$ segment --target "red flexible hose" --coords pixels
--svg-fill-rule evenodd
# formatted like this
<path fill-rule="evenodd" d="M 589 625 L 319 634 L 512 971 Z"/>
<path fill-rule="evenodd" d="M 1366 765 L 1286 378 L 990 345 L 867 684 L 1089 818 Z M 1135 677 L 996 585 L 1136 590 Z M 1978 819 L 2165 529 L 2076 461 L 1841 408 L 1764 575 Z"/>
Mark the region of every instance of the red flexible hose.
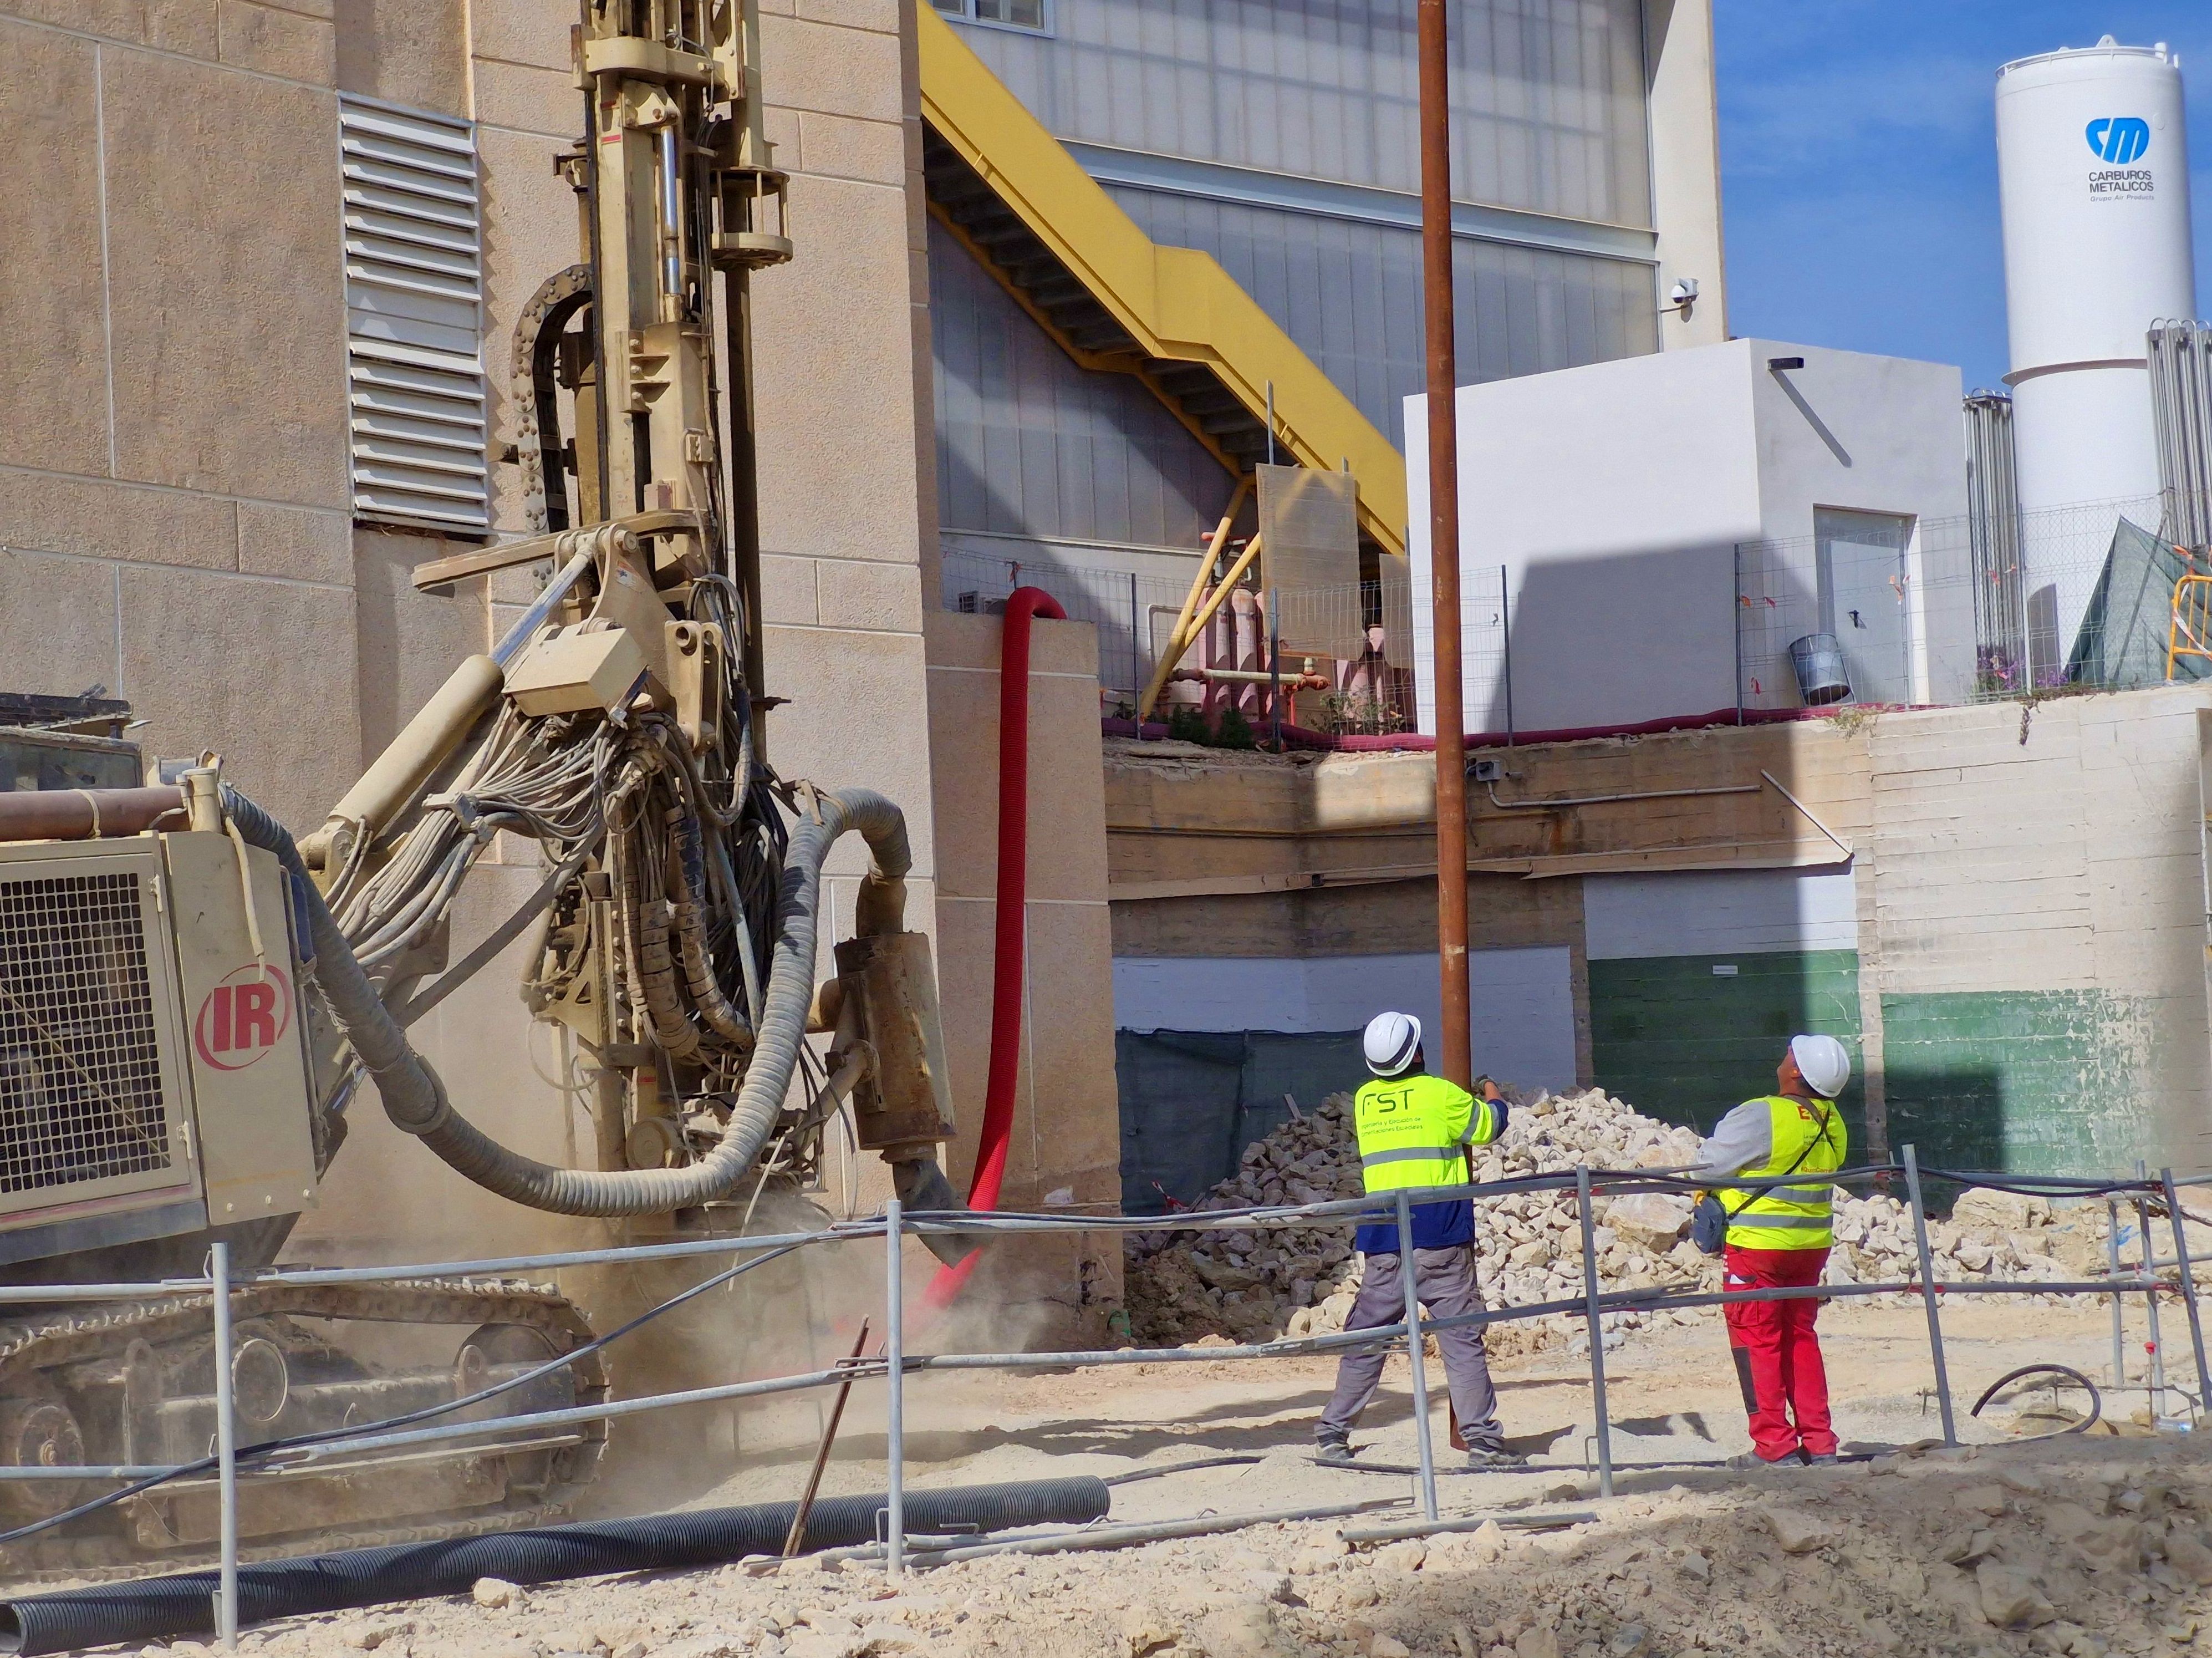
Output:
<path fill-rule="evenodd" d="M 1028 787 L 1028 683 L 1031 619 L 1066 619 L 1060 602 L 1040 588 L 1022 586 L 1008 597 L 1002 634 L 995 930 L 991 1044 L 984 1110 L 976 1161 L 967 1199 L 970 1209 L 989 1210 L 998 1204 L 1009 1149 L 1019 1069 L 1024 964 Z M 942 1308 L 957 1296 L 981 1255 L 978 1250 L 956 1265 L 941 1268 L 925 1293 L 927 1305 Z"/>

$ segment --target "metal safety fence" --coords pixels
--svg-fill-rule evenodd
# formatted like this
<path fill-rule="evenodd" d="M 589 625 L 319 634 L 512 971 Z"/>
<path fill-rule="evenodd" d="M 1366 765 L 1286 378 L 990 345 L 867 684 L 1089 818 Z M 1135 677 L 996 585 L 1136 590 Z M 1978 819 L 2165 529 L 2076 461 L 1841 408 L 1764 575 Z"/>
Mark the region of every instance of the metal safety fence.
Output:
<path fill-rule="evenodd" d="M 114 1487 L 90 1501 L 0 1533 L 4 1546 L 173 1480 L 216 1474 L 221 1509 L 215 1628 L 227 1645 L 236 1640 L 240 1483 L 281 1479 L 336 1456 L 402 1451 L 471 1439 L 554 1432 L 671 1408 L 754 1399 L 878 1379 L 886 1387 L 887 1475 L 878 1546 L 860 1551 L 896 1576 L 908 1568 L 1005 1549 L 1041 1550 L 1103 1542 L 1109 1533 L 910 1545 L 906 1523 L 905 1378 L 926 1372 L 1255 1361 L 1402 1346 L 1409 1368 L 1418 1458 L 1409 1499 L 1420 1511 L 1414 1527 L 1442 1525 L 1423 1341 L 1437 1331 L 1565 1315 L 1585 1321 L 1599 1494 L 1612 1496 L 1616 1475 L 1607 1401 L 1605 1321 L 1611 1314 L 1790 1300 L 1916 1295 L 1923 1305 L 1944 1442 L 1960 1442 L 1940 1310 L 1944 1295 L 2106 1295 L 2112 1300 L 2115 1382 L 2124 1381 L 2121 1298 L 2143 1296 L 2151 1320 L 2153 1372 L 2147 1382 L 2154 1421 L 2163 1399 L 2179 1395 L 2197 1412 L 2212 1406 L 2212 1381 L 2192 1265 L 2180 1192 L 2212 1179 L 2177 1179 L 2170 1170 L 2118 1180 L 1923 1170 L 1909 1145 L 1899 1162 L 1839 1171 L 1827 1179 L 1845 1186 L 1901 1178 L 1912 1224 L 1917 1275 L 1902 1281 L 1707 1292 L 1694 1283 L 1608 1289 L 1601 1283 L 1595 1199 L 1644 1191 L 1686 1194 L 1699 1189 L 1679 1170 L 1574 1168 L 1470 1185 L 1317 1204 L 1154 1216 L 1073 1216 L 962 1211 L 907 1214 L 894 1198 L 880 1216 L 800 1232 L 380 1267 L 230 1271 L 228 1246 L 215 1244 L 204 1276 L 149 1283 L 0 1287 L 0 1307 L 207 1296 L 213 1332 L 217 1439 L 211 1456 L 174 1466 L 0 1466 L 0 1480 L 72 1480 Z M 1395 1225 L 1401 1260 L 1411 1248 L 1413 1206 L 1450 1198 L 1485 1200 L 1544 1191 L 1574 1192 L 1581 1236 L 1582 1286 L 1579 1295 L 1442 1318 L 1421 1317 L 1413 1274 L 1402 1272 L 1403 1315 L 1389 1326 L 1238 1345 L 1057 1351 L 910 1353 L 905 1326 L 904 1256 L 907 1240 L 945 1234 L 975 1242 L 1020 1234 L 1236 1231 L 1378 1222 Z M 731 1256 L 739 1259 L 610 1334 L 472 1393 L 398 1417 L 240 1447 L 232 1393 L 231 1298 L 258 1287 L 512 1277 L 577 1266 Z M 434 1423 L 533 1385 L 715 1285 L 808 1247 L 883 1239 L 883 1351 L 799 1373 L 558 1408 Z M 1942 1282 L 1936 1275 L 1923 1177 L 2108 1205 L 2108 1269 L 2102 1279 Z M 2179 1297 L 2188 1325 L 2196 1392 L 2166 1379 L 2157 1327 L 2159 1296 Z M 2118 1210 L 2124 1204 L 2136 1210 L 2138 1259 L 2122 1259 Z M 2155 1212 L 2169 1221 L 2174 1253 L 2162 1259 L 2149 1241 Z M 1275 1515 L 1188 1521 L 1222 1530 Z M 1130 1542 L 1172 1529 L 1137 1527 L 1112 1534 Z M 1749 1191 L 1786 1183 L 1736 1178 L 1731 1185 Z"/>
<path fill-rule="evenodd" d="M 1284 722 L 1329 735 L 1388 735 L 1416 729 L 1415 675 L 1427 674 L 1425 630 L 1416 626 L 1416 608 L 1431 603 L 1426 591 L 1402 576 L 1370 582 L 1270 588 L 1255 577 L 1176 666 L 1182 685 L 1234 690 L 1255 723 L 1280 705 Z M 1102 713 L 1127 719 L 1166 649 L 1189 590 L 1189 578 L 947 549 L 941 558 L 940 598 L 945 609 L 971 613 L 1000 613 L 1014 588 L 1030 585 L 1052 594 L 1071 619 L 1091 623 L 1097 630 Z M 1495 728 L 1510 733 L 1513 723 L 1508 572 L 1495 565 L 1468 568 L 1462 580 L 1462 661 L 1474 694 L 1469 704 Z M 1171 686 L 1163 710 L 1201 697 Z"/>
<path fill-rule="evenodd" d="M 1776 709 L 1839 703 L 1955 705 L 2061 691 L 2130 689 L 2166 681 L 2176 582 L 2199 567 L 2162 534 L 2163 503 L 2150 497 L 1937 520 L 1820 509 L 1813 536 L 1739 543 L 1734 551 L 1737 703 L 1745 709 Z M 2194 678 L 2200 668 L 2185 661 L 2179 677 Z"/>

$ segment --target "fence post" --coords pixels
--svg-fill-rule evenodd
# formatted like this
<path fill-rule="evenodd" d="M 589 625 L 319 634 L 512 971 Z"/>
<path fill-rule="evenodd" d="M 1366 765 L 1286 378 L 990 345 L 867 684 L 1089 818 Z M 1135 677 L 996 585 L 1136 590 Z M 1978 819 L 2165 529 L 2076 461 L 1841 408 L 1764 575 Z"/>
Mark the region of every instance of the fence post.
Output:
<path fill-rule="evenodd" d="M 1577 1173 L 1582 1240 L 1587 1326 L 1590 1349 L 1593 1403 L 1599 1466 L 1600 1496 L 1609 1498 L 1614 1494 L 1602 1327 L 1594 1238 L 1595 1224 L 1589 1166 L 1578 1164 Z"/>
<path fill-rule="evenodd" d="M 2148 1405 L 2154 1428 L 2160 1413 L 2165 1389 L 2165 1367 L 2161 1326 L 2155 1288 L 2146 1289 L 2145 1299 L 2149 1350 Z M 2148 1286 L 2155 1285 L 2148 1195 L 2139 1192 L 2135 1199 L 2138 1224 L 2141 1283 Z M 2137 1179 L 2146 1181 L 2148 1178 L 2145 1161 L 2136 1160 Z"/>
<path fill-rule="evenodd" d="M 885 1204 L 886 1270 L 887 1454 L 886 1572 L 890 1578 L 898 1579 L 903 1573 L 903 1459 L 902 1221 L 901 1200 L 891 1196 Z"/>
<path fill-rule="evenodd" d="M 214 1318 L 214 1364 L 219 1484 L 220 1561 L 218 1589 L 215 1600 L 215 1619 L 218 1642 L 225 1650 L 235 1650 L 238 1633 L 238 1530 L 229 1258 L 228 1241 L 211 1243 L 210 1268 Z"/>
<path fill-rule="evenodd" d="M 1439 1518 L 1422 1336 L 1420 1326 L 1409 1197 L 1403 1188 L 1396 1194 L 1396 1222 L 1400 1273 L 1412 1382 L 1420 1492 L 1425 1517 L 1432 1521 Z"/>
<path fill-rule="evenodd" d="M 1927 1322 L 1929 1327 L 1932 1361 L 1946 1446 L 1955 1446 L 1958 1442 L 1954 1409 L 1948 1387 L 1948 1366 L 1943 1346 L 1931 1253 L 1928 1240 L 1926 1213 L 1923 1198 L 1915 1146 L 1908 1144 L 1902 1149 Z"/>
<path fill-rule="evenodd" d="M 1139 706 L 1147 677 L 1146 667 L 1145 632 L 1138 576 L 1133 572 L 1129 576 L 1133 699 L 1131 706 L 1136 741 L 1143 741 L 1143 722 Z"/>
<path fill-rule="evenodd" d="M 1507 565 L 1501 564 L 1499 570 L 1501 595 L 1501 625 L 1507 747 L 1514 747 L 1516 733 L 1510 639 L 1510 595 Z"/>
<path fill-rule="evenodd" d="M 2199 1387 L 2199 1409 L 2212 1412 L 2212 1367 L 2208 1367 L 2208 1358 L 2181 1208 L 2171 1167 L 2161 1169 L 2160 1178 L 2175 1241 L 2181 1289 L 2189 1323 Z"/>
<path fill-rule="evenodd" d="M 1742 593 L 1742 550 L 1741 542 L 1733 545 L 1732 587 L 1729 606 L 1735 668 L 1735 692 L 1736 723 L 1741 728 L 1744 723 L 1742 638 L 1742 619 L 1745 609 Z"/>
<path fill-rule="evenodd" d="M 2111 1296 L 2112 1355 L 2112 1384 L 2116 1391 L 2125 1386 L 2125 1358 L 2124 1319 L 2124 1298 L 2116 1288 Z M 2108 1226 L 2107 1239 L 2108 1269 L 2111 1281 L 2118 1284 L 2121 1266 L 2118 1237 L 2118 1206 L 2116 1198 L 2107 1196 Z"/>

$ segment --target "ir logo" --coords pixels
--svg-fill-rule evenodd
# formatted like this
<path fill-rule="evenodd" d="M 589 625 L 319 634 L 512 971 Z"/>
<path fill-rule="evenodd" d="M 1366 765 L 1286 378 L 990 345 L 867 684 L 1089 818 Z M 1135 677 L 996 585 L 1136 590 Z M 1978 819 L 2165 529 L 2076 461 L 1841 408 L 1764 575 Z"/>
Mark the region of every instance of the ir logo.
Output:
<path fill-rule="evenodd" d="M 250 964 L 233 972 L 208 994 L 198 1010 L 194 1025 L 194 1045 L 201 1061 L 217 1070 L 229 1071 L 245 1069 L 270 1051 L 288 1029 L 291 1015 L 292 990 L 285 975 L 276 967 Z"/>
<path fill-rule="evenodd" d="M 2085 133 L 2089 146 L 2100 160 L 2111 165 L 2124 166 L 2143 156 L 2150 143 L 2151 131 L 2148 121 L 2141 118 L 2100 118 L 2089 123 Z"/>

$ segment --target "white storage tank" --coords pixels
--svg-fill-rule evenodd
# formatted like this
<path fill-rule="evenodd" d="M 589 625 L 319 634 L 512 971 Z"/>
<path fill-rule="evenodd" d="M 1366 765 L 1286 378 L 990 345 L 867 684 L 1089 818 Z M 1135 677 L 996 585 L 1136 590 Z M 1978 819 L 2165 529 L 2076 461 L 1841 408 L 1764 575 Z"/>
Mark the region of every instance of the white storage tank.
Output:
<path fill-rule="evenodd" d="M 2094 47 L 2063 50 L 2008 64 L 1997 74 L 1996 105 L 2019 492 L 2024 512 L 2095 503 L 2140 503 L 2160 489 L 2144 337 L 2154 320 L 2196 315 L 2184 93 L 2179 59 L 2164 46 L 2122 46 L 2108 35 Z M 2035 654 L 2063 661 L 2094 579 L 2116 509 L 2076 524 L 2029 521 L 2029 577 L 2057 624 L 2057 638 Z"/>

